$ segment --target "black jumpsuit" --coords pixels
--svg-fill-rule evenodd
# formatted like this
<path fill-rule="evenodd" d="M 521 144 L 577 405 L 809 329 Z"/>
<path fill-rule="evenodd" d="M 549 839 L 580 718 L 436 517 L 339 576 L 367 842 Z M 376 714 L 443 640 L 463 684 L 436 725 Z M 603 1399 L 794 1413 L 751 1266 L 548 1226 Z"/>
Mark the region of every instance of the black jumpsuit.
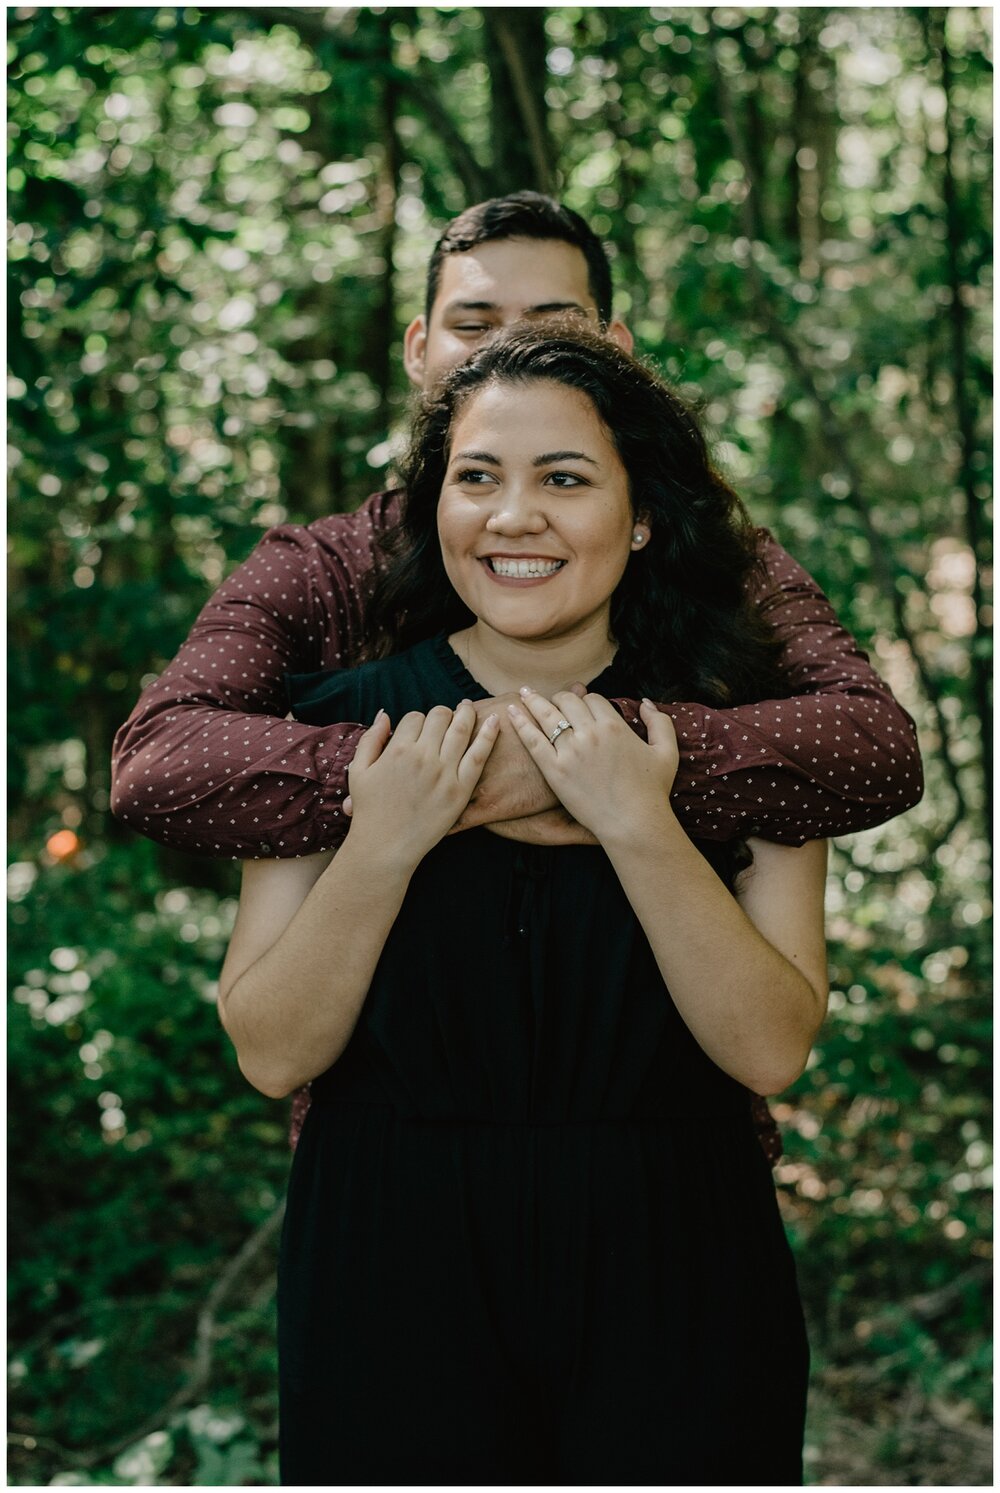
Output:
<path fill-rule="evenodd" d="M 337 1063 L 317 1079 L 292 1170 L 278 1275 L 282 1483 L 799 1484 L 808 1354 L 794 1271 L 769 1170 L 751 1123 L 747 1091 L 712 1063 L 690 1034 L 663 984 L 648 942 L 602 849 L 526 847 L 477 829 L 444 839 L 419 865 L 382 954 L 353 1036 Z M 293 708 L 300 721 L 370 720 L 383 705 L 395 724 L 406 711 L 486 696 L 442 636 L 387 660 L 344 672 L 292 679 Z M 610 697 L 631 694 L 613 666 L 589 687 Z"/>

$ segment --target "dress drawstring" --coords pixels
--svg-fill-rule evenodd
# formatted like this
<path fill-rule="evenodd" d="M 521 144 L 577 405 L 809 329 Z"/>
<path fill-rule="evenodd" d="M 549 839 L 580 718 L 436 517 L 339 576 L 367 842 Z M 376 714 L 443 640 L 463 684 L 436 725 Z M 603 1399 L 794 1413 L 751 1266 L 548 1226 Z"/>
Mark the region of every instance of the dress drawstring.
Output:
<path fill-rule="evenodd" d="M 543 847 L 518 845 L 508 885 L 507 901 L 504 918 L 504 946 L 508 947 L 514 940 L 527 938 L 539 911 L 539 894 L 543 883 L 547 883 L 550 869 L 549 852 Z"/>

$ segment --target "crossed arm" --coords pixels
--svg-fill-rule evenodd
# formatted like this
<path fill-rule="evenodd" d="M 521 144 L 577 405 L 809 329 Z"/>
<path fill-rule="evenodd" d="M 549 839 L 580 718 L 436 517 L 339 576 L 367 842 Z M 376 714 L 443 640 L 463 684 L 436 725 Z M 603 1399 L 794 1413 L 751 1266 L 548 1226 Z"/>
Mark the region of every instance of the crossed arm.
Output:
<path fill-rule="evenodd" d="M 317 728 L 286 720 L 285 673 L 350 665 L 364 634 L 363 590 L 375 539 L 395 517 L 397 496 L 379 493 L 353 515 L 338 515 L 304 528 L 289 525 L 272 531 L 207 604 L 177 657 L 143 695 L 115 741 L 111 807 L 131 828 L 177 848 L 214 855 L 291 857 L 335 847 L 346 834 L 347 769 L 362 733 L 357 723 Z M 723 711 L 685 704 L 670 705 L 681 751 L 672 800 L 680 823 L 694 837 L 719 839 L 756 834 L 787 844 L 842 834 L 881 823 L 919 800 L 923 783 L 913 724 L 872 669 L 809 576 L 762 531 L 765 572 L 757 599 L 785 646 L 783 661 L 793 698 Z M 504 832 L 556 844 L 566 820 L 531 821 L 554 806 L 554 798 L 516 740 L 505 732 L 462 824 L 508 824 Z M 626 720 L 642 734 L 637 701 L 617 702 Z"/>

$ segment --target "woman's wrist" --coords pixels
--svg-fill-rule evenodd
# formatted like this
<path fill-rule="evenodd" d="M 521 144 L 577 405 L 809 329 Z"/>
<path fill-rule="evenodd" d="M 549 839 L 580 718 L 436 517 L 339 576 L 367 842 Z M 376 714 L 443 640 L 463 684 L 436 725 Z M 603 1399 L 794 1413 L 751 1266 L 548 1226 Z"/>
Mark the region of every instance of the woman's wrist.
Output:
<path fill-rule="evenodd" d="M 668 799 L 644 806 L 637 805 L 635 812 L 614 817 L 603 830 L 594 830 L 601 845 L 611 857 L 617 851 L 632 849 L 648 844 L 652 846 L 663 847 L 673 842 L 687 842 L 687 838 L 676 817 Z"/>
<path fill-rule="evenodd" d="M 424 853 L 409 843 L 401 825 L 393 829 L 383 825 L 367 824 L 363 817 L 354 818 L 337 860 L 347 853 L 348 863 L 354 862 L 367 873 L 378 879 L 380 885 L 385 885 L 387 891 L 405 890 Z M 345 868 L 341 861 L 341 874 Z"/>

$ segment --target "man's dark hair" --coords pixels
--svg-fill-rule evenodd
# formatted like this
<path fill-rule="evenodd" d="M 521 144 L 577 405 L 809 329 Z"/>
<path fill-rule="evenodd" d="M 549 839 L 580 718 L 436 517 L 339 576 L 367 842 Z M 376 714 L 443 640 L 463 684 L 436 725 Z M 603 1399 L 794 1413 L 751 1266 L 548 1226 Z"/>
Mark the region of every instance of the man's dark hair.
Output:
<path fill-rule="evenodd" d="M 426 317 L 429 321 L 439 287 L 443 260 L 446 255 L 465 252 L 482 243 L 513 238 L 527 238 L 562 241 L 580 249 L 587 263 L 589 284 L 602 327 L 606 327 L 612 316 L 612 285 L 610 265 L 604 245 L 580 215 L 541 193 L 525 190 L 512 193 L 471 206 L 453 220 L 436 244 L 429 263 L 427 278 Z"/>
<path fill-rule="evenodd" d="M 485 386 L 523 387 L 541 379 L 580 391 L 589 399 L 614 443 L 628 477 L 633 514 L 649 521 L 650 541 L 630 555 L 611 604 L 611 630 L 618 647 L 618 664 L 641 692 L 658 701 L 683 699 L 723 707 L 784 695 L 788 690 L 777 671 L 775 643 L 764 620 L 748 598 L 748 584 L 759 564 L 756 533 L 740 500 L 712 465 L 704 437 L 691 411 L 651 368 L 575 318 L 536 324 L 522 323 L 501 332 L 466 361 L 449 370 L 417 406 L 408 455 L 399 470 L 406 493 L 400 524 L 381 541 L 388 563 L 375 578 L 369 613 L 369 657 L 385 657 L 442 631 L 453 632 L 476 620 L 453 590 L 444 568 L 436 521 L 438 501 L 450 457 L 451 431 L 466 401 Z"/>

